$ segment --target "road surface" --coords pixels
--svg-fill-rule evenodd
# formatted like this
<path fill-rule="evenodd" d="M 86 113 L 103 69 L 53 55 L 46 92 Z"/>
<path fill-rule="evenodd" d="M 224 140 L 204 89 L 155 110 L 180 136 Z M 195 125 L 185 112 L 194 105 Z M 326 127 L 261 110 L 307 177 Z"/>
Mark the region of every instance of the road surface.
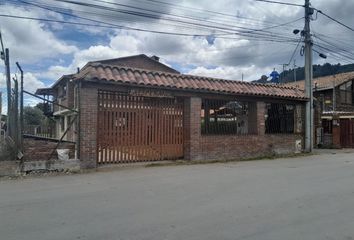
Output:
<path fill-rule="evenodd" d="M 234 163 L 154 167 L 146 168 L 142 167 L 75 175 L 27 178 L 22 180 L 0 180 L 0 240 L 69 240 L 79 239 L 102 240 L 106 239 L 119 240 L 133 240 L 137 239 L 168 240 L 190 239 L 194 240 L 219 239 L 275 240 L 324 239 L 347 240 L 354 239 L 354 153 L 336 152 L 329 151 L 320 155 L 295 158 Z"/>

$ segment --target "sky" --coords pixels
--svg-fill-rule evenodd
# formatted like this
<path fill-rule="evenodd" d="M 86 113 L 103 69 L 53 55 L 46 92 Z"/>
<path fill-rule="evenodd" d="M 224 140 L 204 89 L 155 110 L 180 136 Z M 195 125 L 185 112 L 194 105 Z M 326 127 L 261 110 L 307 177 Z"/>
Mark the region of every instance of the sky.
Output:
<path fill-rule="evenodd" d="M 160 57 L 161 61 L 183 73 L 229 79 L 250 81 L 259 79 L 263 75 L 269 75 L 274 68 L 281 73 L 283 66 L 280 64 L 291 63 L 286 69 L 293 68 L 293 59 L 297 66 L 303 66 L 304 60 L 300 53 L 302 42 L 298 43 L 301 37 L 292 33 L 294 29 L 304 29 L 304 8 L 249 0 L 184 0 L 180 1 L 164 0 L 79 0 L 68 1 L 48 0 L 1 0 L 0 5 L 0 16 L 0 25 L 4 46 L 10 49 L 11 72 L 13 77 L 19 73 L 14 62 L 19 62 L 25 72 L 24 79 L 25 90 L 33 92 L 38 88 L 49 87 L 63 74 L 75 73 L 78 67 L 83 67 L 88 61 L 121 57 L 143 53 L 149 56 L 155 55 Z M 321 59 L 314 51 L 314 64 L 322 64 L 326 62 L 346 64 L 354 62 L 354 32 L 315 12 L 311 25 L 316 51 L 327 55 L 327 59 Z M 354 0 L 311 0 L 312 6 L 349 26 L 354 28 Z M 0 89 L 3 93 L 3 112 L 7 112 L 6 103 L 4 64 L 0 61 Z M 32 105 L 36 103 L 35 99 L 26 96 L 24 105 Z M 302 5 L 304 0 L 294 0 L 289 2 Z M 39 20 L 19 19 L 18 17 L 34 18 Z M 77 24 L 68 24 L 62 22 L 73 22 Z"/>

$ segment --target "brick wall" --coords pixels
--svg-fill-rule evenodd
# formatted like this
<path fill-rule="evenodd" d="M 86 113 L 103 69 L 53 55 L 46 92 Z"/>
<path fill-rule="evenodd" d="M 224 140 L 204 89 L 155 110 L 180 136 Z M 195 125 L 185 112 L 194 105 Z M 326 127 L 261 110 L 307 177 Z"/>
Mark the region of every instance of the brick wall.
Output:
<path fill-rule="evenodd" d="M 289 154 L 295 152 L 295 140 L 302 140 L 302 136 L 289 134 L 269 135 L 267 134 L 262 136 L 258 135 L 230 136 L 202 136 L 201 138 L 200 149 L 198 158 L 207 160 L 214 159 L 237 159 L 258 157 L 267 156 L 275 154 Z"/>
<path fill-rule="evenodd" d="M 185 121 L 185 159 L 194 160 L 230 159 L 250 158 L 265 156 L 276 154 L 287 154 L 294 153 L 296 148 L 295 145 L 296 140 L 301 140 L 303 145 L 303 122 L 300 115 L 302 116 L 301 105 L 297 106 L 298 109 L 295 118 L 301 122 L 296 125 L 296 134 L 265 134 L 265 102 L 256 102 L 251 104 L 253 110 L 249 112 L 250 124 L 250 135 L 201 135 L 200 129 L 201 115 L 200 117 L 201 102 L 201 98 L 193 97 L 185 100 L 185 113 L 184 117 Z"/>
<path fill-rule="evenodd" d="M 58 142 L 45 140 L 30 138 L 25 138 L 24 141 L 24 160 L 27 161 L 37 161 L 48 160 L 51 154 L 56 147 Z M 75 158 L 75 144 L 73 143 L 61 142 L 58 148 L 59 149 L 68 149 L 70 150 L 69 154 L 69 158 L 71 159 Z M 57 154 L 56 151 L 52 158 L 57 160 Z"/>
<path fill-rule="evenodd" d="M 98 101 L 98 92 L 97 88 L 95 88 L 83 85 L 80 91 L 80 153 L 80 160 L 82 168 L 95 168 L 97 164 L 97 123 Z"/>
<path fill-rule="evenodd" d="M 302 105 L 298 105 L 301 109 L 297 112 L 296 117 L 299 122 L 296 127 L 297 134 L 283 134 L 271 135 L 265 134 L 265 103 L 261 101 L 251 103 L 251 110 L 249 114 L 251 120 L 249 123 L 250 135 L 240 135 L 226 136 L 228 135 L 211 136 L 201 134 L 201 97 L 185 97 L 184 104 L 184 158 L 192 160 L 249 158 L 275 154 L 285 154 L 295 152 L 295 140 L 303 140 L 303 122 L 301 116 L 303 114 Z M 80 160 L 82 168 L 93 168 L 97 167 L 97 124 L 98 102 L 98 93 L 97 86 L 87 84 L 82 86 L 80 93 Z"/>

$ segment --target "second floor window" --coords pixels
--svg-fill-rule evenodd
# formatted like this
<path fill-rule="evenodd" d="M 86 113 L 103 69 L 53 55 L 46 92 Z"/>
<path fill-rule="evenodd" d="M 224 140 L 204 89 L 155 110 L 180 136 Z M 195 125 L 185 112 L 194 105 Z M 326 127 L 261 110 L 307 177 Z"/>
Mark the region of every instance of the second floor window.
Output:
<path fill-rule="evenodd" d="M 58 96 L 59 98 L 63 98 L 66 97 L 67 93 L 67 85 L 65 84 L 63 85 L 61 85 L 58 90 Z"/>
<path fill-rule="evenodd" d="M 341 104 L 348 104 L 352 105 L 353 103 L 353 86 L 352 81 L 345 83 L 340 86 L 339 88 L 340 94 L 340 98 Z"/>

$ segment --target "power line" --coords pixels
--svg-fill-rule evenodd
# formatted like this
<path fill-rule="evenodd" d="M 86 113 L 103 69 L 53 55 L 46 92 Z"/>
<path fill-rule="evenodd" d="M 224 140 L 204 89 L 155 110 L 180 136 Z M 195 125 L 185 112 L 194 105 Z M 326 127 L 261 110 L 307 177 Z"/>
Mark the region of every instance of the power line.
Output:
<path fill-rule="evenodd" d="M 116 25 L 112 26 L 91 24 L 85 23 L 76 22 L 72 22 L 60 20 L 47 19 L 43 18 L 38 18 L 23 16 L 4 14 L 0 14 L 0 17 L 3 17 L 19 19 L 33 20 L 58 23 L 76 25 L 85 26 L 96 27 L 114 29 L 120 29 L 136 31 L 142 32 L 146 32 L 159 34 L 170 35 L 178 36 L 195 37 L 206 37 L 211 35 L 189 34 L 185 33 L 169 32 L 150 30 L 138 28 L 134 28 L 130 27 Z M 255 41 L 259 41 L 282 42 L 291 42 L 291 40 L 285 40 L 287 39 L 282 40 L 280 39 L 266 38 L 260 39 L 255 36 L 253 36 Z M 240 38 L 229 37 L 217 36 L 217 38 L 226 39 L 238 39 Z M 247 39 L 247 36 L 246 36 L 242 36 L 246 39 Z M 252 36 L 248 36 L 250 38 L 251 38 L 253 41 Z"/>
<path fill-rule="evenodd" d="M 125 27 L 127 26 L 113 25 L 106 26 L 104 25 L 90 24 L 86 23 L 74 22 L 59 20 L 47 19 L 43 18 L 39 18 L 23 16 L 4 14 L 0 14 L 0 17 L 14 18 L 18 19 L 35 20 L 48 22 L 61 23 L 66 24 L 77 25 L 95 27 L 105 28 L 116 29 L 132 30 L 136 31 L 154 33 L 169 35 L 184 36 L 199 37 L 205 37 L 210 35 L 199 35 L 182 33 L 170 32 L 157 31 L 153 30 L 149 30 L 137 28 Z"/>
<path fill-rule="evenodd" d="M 288 25 L 303 19 L 303 17 L 288 22 L 271 26 L 259 29 L 256 29 L 243 27 L 232 25 L 227 25 L 223 23 L 202 19 L 203 23 L 204 22 L 207 22 L 215 24 L 221 24 L 224 26 L 228 26 L 232 28 L 226 30 L 234 30 L 235 26 L 236 28 L 245 29 L 242 31 L 237 31 L 244 34 L 256 32 L 260 32 L 271 33 L 268 31 L 264 31 L 266 30 L 280 27 Z M 140 10 L 145 11 L 149 11 L 160 14 L 170 15 L 176 17 L 188 19 L 195 21 L 199 21 L 200 19 L 187 16 L 183 16 L 174 14 L 165 14 L 164 12 L 147 9 L 124 4 L 113 3 L 106 1 L 100 0 L 95 1 L 97 2 L 106 3 L 108 4 L 126 7 Z M 41 8 L 63 14 L 75 17 L 81 18 L 85 20 L 94 21 L 91 19 L 85 18 L 69 13 L 58 11 L 51 8 L 42 6 L 37 4 L 30 3 L 22 0 L 18 0 L 18 1 L 35 6 Z M 104 10 L 111 10 L 109 11 L 119 10 L 116 8 L 109 8 L 105 7 Z M 79 2 L 69 1 L 71 3 L 74 4 L 83 4 Z M 103 7 L 104 6 L 96 5 L 90 5 L 90 7 L 95 6 Z M 53 0 L 51 1 L 56 1 L 63 2 L 62 0 Z M 218 28 L 217 26 L 207 26 L 210 27 Z M 107 24 L 107 23 L 100 21 L 100 23 L 104 23 Z M 227 35 L 227 33 L 225 33 L 221 35 Z M 215 35 L 219 35 L 217 34 L 212 34 Z M 65 2 L 69 2 L 68 1 L 64 1 Z"/>
<path fill-rule="evenodd" d="M 273 22 L 260 20 L 255 18 L 245 17 L 238 16 L 233 14 L 223 12 L 219 12 L 206 9 L 197 8 L 189 7 L 173 3 L 166 2 L 157 0 L 133 0 L 136 1 L 140 1 L 138 2 L 144 1 L 148 1 L 146 2 L 161 4 L 171 6 L 188 10 L 196 11 L 201 12 L 204 14 L 206 13 L 213 14 L 225 17 L 238 18 L 243 19 L 256 21 L 260 21 L 263 23 L 267 23 L 276 24 Z"/>
<path fill-rule="evenodd" d="M 354 32 L 354 28 L 351 27 L 347 25 L 332 17 L 325 13 L 320 10 L 316 9 L 317 12 L 325 16 L 333 21 L 346 28 Z"/>
<path fill-rule="evenodd" d="M 262 29 L 255 29 L 243 28 L 249 31 L 240 31 L 234 32 L 234 29 L 228 29 L 227 28 L 228 32 L 223 34 L 189 34 L 181 33 L 183 34 L 175 33 L 168 33 L 160 31 L 152 31 L 144 29 L 131 28 L 124 26 L 114 24 L 96 20 L 91 19 L 79 16 L 73 14 L 52 9 L 52 8 L 39 5 L 27 2 L 22 0 L 18 0 L 18 1 L 48 10 L 58 13 L 90 21 L 96 22 L 101 24 L 108 25 L 120 28 L 120 29 L 124 29 L 142 31 L 150 32 L 167 34 L 171 34 L 183 36 L 205 36 L 212 35 L 216 36 L 221 35 L 236 35 L 250 38 L 263 37 L 264 40 L 278 41 L 282 42 L 291 41 L 294 39 L 288 37 L 282 36 L 278 34 L 275 36 L 270 32 L 258 33 L 258 31 L 265 31 Z M 294 20 L 287 23 L 280 24 L 275 26 L 267 27 L 266 29 L 278 27 L 287 25 L 297 21 L 301 19 L 301 18 Z M 211 28 L 211 30 L 215 30 L 216 26 L 205 25 L 203 26 Z M 82 3 L 71 1 L 62 1 L 64 2 L 78 4 L 82 5 Z M 113 11 L 117 9 L 105 8 L 103 9 Z M 97 6 L 101 7 L 103 6 L 97 5 L 89 5 L 89 7 Z M 189 21 L 184 23 L 190 23 Z M 191 24 L 196 24 L 195 22 Z M 234 37 L 230 39 L 235 39 Z M 53 1 L 59 1 L 55 0 Z M 253 33 L 253 35 L 250 34 Z M 227 29 L 222 29 L 225 30 Z"/>
<path fill-rule="evenodd" d="M 335 55 L 343 57 L 352 61 L 354 61 L 354 58 L 349 56 L 342 53 L 339 53 L 329 47 L 320 45 L 315 43 L 314 42 L 314 46 L 316 46 L 320 48 L 328 51 Z"/>
<path fill-rule="evenodd" d="M 196 21 L 201 21 L 216 24 L 222 24 L 226 26 L 234 27 L 238 27 L 235 25 L 231 25 L 214 21 L 206 20 L 208 19 L 203 19 L 182 15 L 175 14 L 171 13 L 166 14 L 165 12 L 154 10 L 144 8 L 130 5 L 112 2 L 101 0 L 95 0 L 95 2 L 98 2 L 112 5 L 116 6 L 120 6 L 130 8 L 141 10 L 143 11 L 147 11 L 159 14 L 167 15 L 180 18 L 183 18 Z M 278 24 L 274 26 L 267 27 L 263 29 L 250 29 L 253 31 L 263 31 L 267 29 L 275 28 L 280 26 L 284 26 L 285 25 L 290 24 L 299 20 L 302 19 L 302 18 L 298 19 L 297 19 L 288 23 L 282 24 Z M 57 0 L 52 0 L 55 1 Z"/>
<path fill-rule="evenodd" d="M 245 27 L 237 26 L 233 27 L 233 25 L 231 28 L 224 25 L 217 26 L 215 25 L 209 25 L 204 23 L 207 21 L 199 22 L 193 22 L 187 21 L 184 19 L 171 18 L 167 16 L 160 16 L 155 14 L 139 12 L 137 11 L 127 10 L 109 7 L 96 4 L 87 3 L 74 1 L 70 0 L 52 0 L 54 1 L 68 3 L 81 6 L 95 8 L 93 9 L 98 9 L 125 14 L 131 15 L 139 17 L 148 18 L 157 20 L 161 20 L 170 21 L 174 23 L 179 23 L 186 24 L 194 26 L 206 28 L 214 30 L 218 30 L 223 32 L 226 33 L 230 33 L 234 31 L 236 31 L 235 27 L 244 30 L 242 31 L 238 31 L 238 33 L 248 33 L 247 31 L 254 31 L 256 29 L 252 29 Z M 257 29 L 257 31 L 263 31 L 261 30 Z"/>
<path fill-rule="evenodd" d="M 351 50 L 340 47 L 339 47 L 333 43 L 322 38 L 317 36 L 313 36 L 323 42 L 329 46 L 330 46 L 336 49 L 337 51 L 349 54 L 353 56 L 354 58 L 354 53 L 352 52 L 351 51 Z"/>
<path fill-rule="evenodd" d="M 297 4 L 285 2 L 272 1 L 268 0 L 253 0 L 255 1 L 262 2 L 271 3 L 285 5 L 291 6 L 304 7 L 304 5 Z"/>
<path fill-rule="evenodd" d="M 293 59 L 300 44 L 302 40 L 302 37 L 301 37 L 298 42 L 293 52 L 288 64 L 286 65 L 290 65 L 290 64 Z"/>

